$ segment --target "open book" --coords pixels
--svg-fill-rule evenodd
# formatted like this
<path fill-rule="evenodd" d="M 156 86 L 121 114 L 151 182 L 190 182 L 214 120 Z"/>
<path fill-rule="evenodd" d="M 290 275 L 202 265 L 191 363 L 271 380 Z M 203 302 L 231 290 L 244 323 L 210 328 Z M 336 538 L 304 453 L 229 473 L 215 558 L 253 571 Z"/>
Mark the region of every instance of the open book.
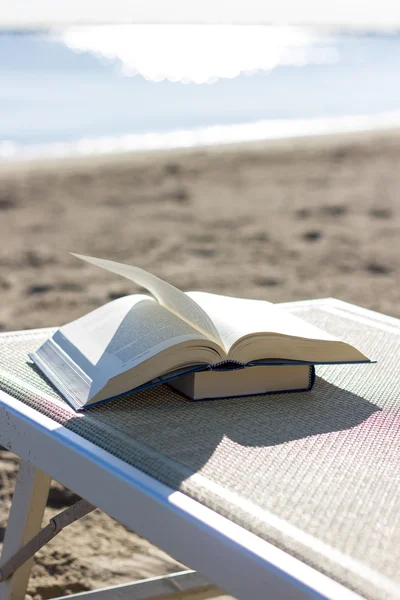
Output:
<path fill-rule="evenodd" d="M 281 362 L 320 363 L 369 362 L 368 358 L 355 348 L 266 301 L 241 299 L 200 292 L 183 292 L 166 282 L 139 268 L 102 259 L 76 255 L 83 260 L 129 279 L 149 291 L 149 295 L 140 294 L 130 295 L 113 301 L 62 327 L 34 353 L 29 356 L 73 407 L 78 410 L 140 388 L 162 382 L 182 374 L 218 365 L 227 361 L 244 365 L 256 365 Z"/>

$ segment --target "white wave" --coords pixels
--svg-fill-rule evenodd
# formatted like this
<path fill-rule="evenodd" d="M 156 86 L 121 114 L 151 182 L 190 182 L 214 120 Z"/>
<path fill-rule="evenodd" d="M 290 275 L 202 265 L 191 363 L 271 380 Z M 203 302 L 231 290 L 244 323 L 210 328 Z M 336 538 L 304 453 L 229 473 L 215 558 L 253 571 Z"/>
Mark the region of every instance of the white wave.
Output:
<path fill-rule="evenodd" d="M 349 116 L 342 117 L 286 120 L 265 120 L 237 125 L 223 125 L 198 128 L 190 130 L 179 130 L 162 133 L 128 134 L 114 137 L 83 138 L 75 142 L 29 145 L 19 145 L 7 140 L 0 143 L 0 161 L 30 160 L 66 157 L 74 157 L 129 152 L 137 152 L 209 146 L 256 141 L 269 140 L 340 133 L 382 130 L 400 127 L 400 111 L 373 115 Z"/>
<path fill-rule="evenodd" d="M 269 71 L 279 65 L 331 64 L 338 61 L 338 53 L 331 38 L 325 34 L 323 37 L 312 30 L 290 27 L 215 25 L 111 25 L 68 29 L 52 39 L 61 41 L 76 52 L 89 52 L 102 59 L 118 61 L 122 75 L 131 76 L 139 73 L 148 80 L 159 81 L 167 78 L 172 81 L 203 83 L 213 83 L 220 78 L 234 78 L 242 73 L 251 74 L 259 70 Z"/>

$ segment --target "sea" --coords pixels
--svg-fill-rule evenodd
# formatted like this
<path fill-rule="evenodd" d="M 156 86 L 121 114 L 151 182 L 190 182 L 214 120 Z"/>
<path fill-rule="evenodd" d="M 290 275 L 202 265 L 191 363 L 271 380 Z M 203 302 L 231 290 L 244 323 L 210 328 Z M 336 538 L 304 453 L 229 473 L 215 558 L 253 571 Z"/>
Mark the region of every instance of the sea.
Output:
<path fill-rule="evenodd" d="M 230 28 L 223 30 L 210 26 L 199 26 L 190 31 L 177 27 L 175 31 L 136 26 L 98 26 L 55 32 L 0 33 L 0 162 L 7 161 L 187 147 L 400 127 L 400 33 L 378 34 L 354 32 L 322 32 L 285 28 Z"/>

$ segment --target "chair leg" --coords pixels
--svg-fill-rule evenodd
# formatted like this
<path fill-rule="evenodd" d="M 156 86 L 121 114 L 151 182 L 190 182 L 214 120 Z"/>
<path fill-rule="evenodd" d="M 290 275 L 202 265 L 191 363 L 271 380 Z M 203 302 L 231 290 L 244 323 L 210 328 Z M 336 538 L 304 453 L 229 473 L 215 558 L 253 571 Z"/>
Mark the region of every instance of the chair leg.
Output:
<path fill-rule="evenodd" d="M 6 531 L 4 541 L 0 564 L 4 564 L 16 551 L 38 533 L 41 527 L 50 486 L 51 478 L 27 461 L 21 460 Z M 0 584 L 0 600 L 24 600 L 33 561 L 33 557 L 24 564 L 8 579 Z"/>

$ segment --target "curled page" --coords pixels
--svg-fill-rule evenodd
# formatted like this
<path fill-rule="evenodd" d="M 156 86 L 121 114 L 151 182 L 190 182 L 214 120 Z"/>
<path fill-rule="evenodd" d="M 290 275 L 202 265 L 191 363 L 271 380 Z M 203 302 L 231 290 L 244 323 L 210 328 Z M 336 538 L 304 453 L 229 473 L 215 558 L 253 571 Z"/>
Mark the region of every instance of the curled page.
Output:
<path fill-rule="evenodd" d="M 222 341 L 215 326 L 210 318 L 204 310 L 192 299 L 180 290 L 163 280 L 140 268 L 104 259 L 101 259 L 72 253 L 74 256 L 94 265 L 127 278 L 146 289 L 155 297 L 160 304 L 185 321 L 193 327 L 221 346 L 223 346 Z"/>

